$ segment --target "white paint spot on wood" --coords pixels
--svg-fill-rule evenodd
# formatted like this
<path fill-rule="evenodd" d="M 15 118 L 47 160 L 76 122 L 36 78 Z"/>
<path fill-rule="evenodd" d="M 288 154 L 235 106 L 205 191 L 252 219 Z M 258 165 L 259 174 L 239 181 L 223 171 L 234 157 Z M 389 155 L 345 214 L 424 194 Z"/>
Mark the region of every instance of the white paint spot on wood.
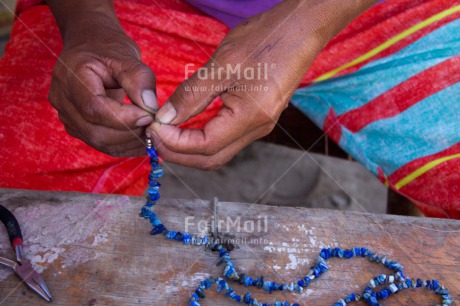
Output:
<path fill-rule="evenodd" d="M 108 241 L 111 233 L 107 229 L 110 222 L 122 215 L 121 211 L 129 206 L 130 202 L 129 197 L 121 197 L 114 201 L 107 201 L 99 200 L 96 204 L 78 205 L 71 203 L 67 205 L 52 205 L 45 203 L 39 205 L 26 207 L 18 207 L 12 211 L 20 223 L 24 239 L 24 255 L 31 263 L 34 268 L 40 273 L 44 271 L 48 265 L 60 259 L 62 263 L 62 268 L 73 266 L 92 260 L 102 255 L 95 247 Z M 0 269 L 0 282 L 11 274 L 4 269 Z M 6 240 L 1 240 L 0 245 L 0 251 L 10 248 Z M 77 245 L 81 247 L 71 247 Z"/>

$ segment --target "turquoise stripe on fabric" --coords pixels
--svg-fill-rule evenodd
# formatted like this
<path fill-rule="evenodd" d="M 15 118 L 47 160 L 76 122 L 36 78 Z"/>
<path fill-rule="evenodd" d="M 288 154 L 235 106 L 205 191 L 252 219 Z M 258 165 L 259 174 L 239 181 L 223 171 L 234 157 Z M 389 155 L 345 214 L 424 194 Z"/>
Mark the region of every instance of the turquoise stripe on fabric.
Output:
<path fill-rule="evenodd" d="M 390 175 L 400 167 L 418 158 L 437 153 L 446 149 L 460 142 L 460 83 L 451 86 L 428 97 L 396 116 L 374 122 L 354 134 L 342 127 L 343 134 L 339 144 L 356 159 L 372 172 L 377 174 L 377 164 L 381 167 L 386 175 Z"/>
<path fill-rule="evenodd" d="M 439 63 L 460 53 L 460 20 L 455 20 L 421 38 L 398 52 L 384 58 L 373 61 L 364 66 L 358 71 L 354 73 L 316 83 L 296 91 L 290 102 L 308 115 L 318 126 L 322 127 L 329 108 L 333 107 L 337 115 L 362 106 L 380 95 L 411 77 Z"/>

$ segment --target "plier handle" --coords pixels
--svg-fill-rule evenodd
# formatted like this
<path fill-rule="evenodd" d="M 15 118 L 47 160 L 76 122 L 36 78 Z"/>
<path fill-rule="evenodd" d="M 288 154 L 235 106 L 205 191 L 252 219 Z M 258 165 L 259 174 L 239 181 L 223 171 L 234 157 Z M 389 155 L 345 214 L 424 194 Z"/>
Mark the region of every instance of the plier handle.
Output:
<path fill-rule="evenodd" d="M 17 220 L 14 216 L 8 209 L 1 205 L 0 206 L 0 220 L 6 227 L 10 242 L 16 255 L 16 261 L 14 261 L 0 257 L 0 266 L 4 266 L 12 269 L 21 280 L 32 290 L 47 301 L 52 302 L 52 297 L 45 283 L 39 274 L 35 270 L 29 262 L 23 258 L 23 250 L 22 246 L 23 242 L 23 238 L 19 224 Z"/>

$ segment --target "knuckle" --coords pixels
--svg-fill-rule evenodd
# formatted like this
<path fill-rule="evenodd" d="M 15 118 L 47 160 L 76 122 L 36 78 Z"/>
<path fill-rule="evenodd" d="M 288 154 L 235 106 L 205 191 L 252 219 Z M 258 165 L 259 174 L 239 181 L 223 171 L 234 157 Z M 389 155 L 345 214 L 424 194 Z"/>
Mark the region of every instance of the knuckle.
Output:
<path fill-rule="evenodd" d="M 93 129 L 94 130 L 88 131 L 86 136 L 90 145 L 105 153 L 110 155 L 109 152 L 109 144 L 106 137 L 100 133 L 99 133 Z"/>
<path fill-rule="evenodd" d="M 195 105 L 199 102 L 200 98 L 200 93 L 199 95 L 200 90 L 196 90 L 194 89 L 199 89 L 199 85 L 198 81 L 194 78 L 190 78 L 178 85 L 178 90 L 175 91 L 175 96 L 174 98 L 179 101 L 180 101 L 180 103 L 186 107 L 189 107 Z"/>
<path fill-rule="evenodd" d="M 276 123 L 271 122 L 267 124 L 262 127 L 261 136 L 262 137 L 267 135 L 271 133 L 276 125 Z"/>
<path fill-rule="evenodd" d="M 113 157 L 120 157 L 124 156 L 123 151 L 122 152 L 121 148 L 107 148 L 104 153 Z"/>
<path fill-rule="evenodd" d="M 202 148 L 202 152 L 201 153 L 206 156 L 212 156 L 216 154 L 222 150 L 223 148 L 222 146 L 218 144 L 218 140 L 213 137 L 209 136 L 208 135 L 204 143 L 199 146 L 200 147 Z"/>
<path fill-rule="evenodd" d="M 223 165 L 223 163 L 213 158 L 208 158 L 201 166 L 200 168 L 203 170 L 207 171 L 211 171 L 216 170 L 222 167 Z"/>
<path fill-rule="evenodd" d="M 126 77 L 126 79 L 130 82 L 136 82 L 136 80 L 143 79 L 153 79 L 155 82 L 155 76 L 152 70 L 147 66 L 140 61 L 136 60 L 130 60 L 130 61 L 124 69 L 121 69 L 120 76 L 122 78 Z"/>

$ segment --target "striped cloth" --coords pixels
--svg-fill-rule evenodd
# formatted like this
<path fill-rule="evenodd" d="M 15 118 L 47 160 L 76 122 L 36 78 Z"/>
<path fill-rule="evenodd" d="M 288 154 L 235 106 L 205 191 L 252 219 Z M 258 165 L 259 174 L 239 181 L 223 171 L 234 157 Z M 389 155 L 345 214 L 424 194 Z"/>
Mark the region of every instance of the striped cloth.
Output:
<path fill-rule="evenodd" d="M 336 142 L 369 170 L 378 176 L 383 183 L 413 200 L 429 216 L 460 218 L 460 5 L 459 1 L 388 1 L 372 8 L 336 37 L 320 55 L 317 61 L 330 62 L 330 56 L 336 60 L 331 68 L 313 78 L 314 72 L 310 71 L 311 84 L 296 91 L 291 102 L 302 110 Z"/>
<path fill-rule="evenodd" d="M 429 216 L 460 218 L 460 30 L 460 0 L 387 0 L 376 5 L 361 15 L 331 41 L 315 60 L 292 98 L 292 102 L 356 159 L 379 177 L 383 183 L 411 199 Z M 20 15 L 13 28 L 12 38 L 0 63 L 0 138 L 2 142 L 0 149 L 0 187 L 63 190 L 110 193 L 141 194 L 147 182 L 148 158 L 113 158 L 100 153 L 66 133 L 56 113 L 47 100 L 53 66 L 62 48 L 58 30 L 49 9 L 38 0 L 23 0 L 18 3 L 17 11 Z M 156 73 L 158 98 L 161 105 L 184 79 L 185 64 L 203 65 L 228 31 L 225 25 L 181 1 L 167 0 L 154 4 L 149 0 L 114 0 L 116 12 L 124 29 L 140 45 L 143 60 Z M 222 101 L 216 100 L 204 113 L 184 124 L 183 128 L 200 128 L 218 112 Z"/>

